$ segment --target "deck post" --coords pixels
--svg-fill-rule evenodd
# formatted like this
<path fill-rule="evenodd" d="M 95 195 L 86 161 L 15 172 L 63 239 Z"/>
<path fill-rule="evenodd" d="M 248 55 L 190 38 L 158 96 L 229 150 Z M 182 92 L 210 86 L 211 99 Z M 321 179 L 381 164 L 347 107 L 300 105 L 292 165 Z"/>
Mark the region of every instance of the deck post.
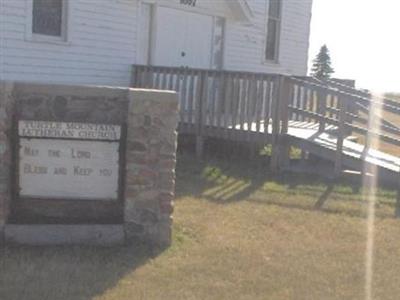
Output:
<path fill-rule="evenodd" d="M 271 145 L 272 149 L 271 158 L 271 162 L 270 167 L 272 172 L 277 172 L 279 168 L 279 140 L 278 140 L 280 129 L 280 122 L 279 105 L 280 107 L 279 98 L 279 86 L 280 82 L 277 76 L 273 82 L 273 88 L 271 108 L 272 128 Z"/>
<path fill-rule="evenodd" d="M 338 99 L 339 113 L 339 117 L 338 115 L 339 121 L 338 119 L 339 123 L 337 134 L 336 156 L 334 169 L 334 173 L 336 177 L 340 176 L 342 172 L 343 156 L 343 145 L 346 128 L 346 109 L 347 107 L 346 102 L 347 98 L 342 97 Z"/>
<path fill-rule="evenodd" d="M 196 142 L 196 156 L 199 160 L 203 158 L 204 149 L 204 145 L 203 128 L 206 124 L 203 124 L 204 120 L 203 112 L 206 108 L 207 94 L 207 84 L 208 72 L 201 72 L 199 75 L 199 81 L 197 85 L 197 98 L 195 110 Z"/>
<path fill-rule="evenodd" d="M 253 138 L 253 128 L 254 120 L 256 123 L 256 119 L 255 117 L 256 113 L 257 91 L 257 78 L 254 74 L 250 77 L 250 81 L 248 95 L 248 133 L 247 140 L 249 144 L 249 158 L 250 160 L 254 159 L 256 152 L 255 138 Z"/>
<path fill-rule="evenodd" d="M 281 89 L 280 95 L 281 111 L 281 116 L 282 123 L 281 130 L 279 138 L 280 139 L 281 151 L 280 150 L 281 156 L 280 167 L 285 168 L 289 167 L 290 163 L 290 145 L 287 137 L 289 125 L 289 104 L 292 103 L 292 99 L 293 95 L 292 91 L 293 89 L 288 77 L 284 76 L 281 76 L 280 81 L 281 81 L 280 85 Z"/>
<path fill-rule="evenodd" d="M 327 93 L 322 91 L 317 94 L 318 100 L 318 114 L 320 115 L 319 126 L 319 133 L 324 132 L 325 130 L 326 123 L 325 116 L 326 118 L 327 99 Z"/>
<path fill-rule="evenodd" d="M 371 145 L 371 133 L 373 129 L 375 124 L 374 111 L 376 107 L 375 108 L 371 102 L 370 107 L 370 108 L 368 112 L 367 131 L 365 137 L 364 148 L 361 157 L 362 161 L 366 162 L 365 161 L 365 160 L 368 155 L 369 150 Z M 368 175 L 365 167 L 364 167 L 362 168 L 361 169 L 361 173 L 363 177 Z"/>
<path fill-rule="evenodd" d="M 288 132 L 289 114 L 288 107 L 289 103 L 289 99 L 291 96 L 291 85 L 287 77 L 283 75 L 279 75 L 276 81 L 277 85 L 275 88 L 277 93 L 273 100 L 275 104 L 273 112 L 273 118 L 272 125 L 273 123 L 272 133 L 272 146 L 271 171 L 277 171 L 288 166 L 290 162 L 289 151 L 290 153 L 290 146 L 288 143 L 286 136 Z"/>
<path fill-rule="evenodd" d="M 142 70 L 141 66 L 135 65 L 133 65 L 131 71 L 131 87 L 134 88 L 140 87 L 140 78 Z"/>
<path fill-rule="evenodd" d="M 137 74 L 137 66 L 132 65 L 131 70 L 131 72 L 130 87 L 134 88 L 135 86 L 136 88 Z"/>
<path fill-rule="evenodd" d="M 395 216 L 396 218 L 400 218 L 400 170 L 398 174 L 397 187 L 397 195 L 395 211 Z"/>

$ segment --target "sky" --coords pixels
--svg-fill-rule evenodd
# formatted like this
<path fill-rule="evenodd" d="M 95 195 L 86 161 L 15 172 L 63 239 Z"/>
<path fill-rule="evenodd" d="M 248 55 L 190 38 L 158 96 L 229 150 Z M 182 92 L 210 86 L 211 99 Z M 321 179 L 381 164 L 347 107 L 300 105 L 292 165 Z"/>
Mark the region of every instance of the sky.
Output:
<path fill-rule="evenodd" d="M 327 45 L 330 52 L 335 73 L 334 77 L 350 79 L 355 79 L 358 87 L 365 88 L 378 92 L 400 92 L 400 0 L 313 0 L 313 11 L 311 27 L 309 66 L 323 44 Z"/>

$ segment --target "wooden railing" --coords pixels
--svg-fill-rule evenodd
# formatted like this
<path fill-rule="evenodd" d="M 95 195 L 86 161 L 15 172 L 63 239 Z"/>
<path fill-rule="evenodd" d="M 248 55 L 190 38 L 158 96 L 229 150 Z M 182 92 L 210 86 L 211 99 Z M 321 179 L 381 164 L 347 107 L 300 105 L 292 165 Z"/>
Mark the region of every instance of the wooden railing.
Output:
<path fill-rule="evenodd" d="M 319 84 L 314 81 L 306 80 L 294 77 L 288 78 L 293 97 L 289 99 L 288 108 L 294 119 L 300 119 L 319 123 L 319 131 L 323 132 L 328 124 L 337 128 L 333 134 L 337 134 L 337 156 L 335 165 L 336 172 L 341 171 L 342 166 L 343 146 L 343 142 L 346 136 L 351 133 L 357 134 L 363 137 L 365 146 L 364 153 L 366 153 L 371 144 L 371 138 L 386 143 L 394 147 L 400 147 L 400 129 L 393 122 L 389 122 L 384 119 L 388 113 L 400 119 L 400 104 L 391 100 L 372 97 L 363 97 L 360 93 L 354 94 L 349 90 L 345 91 Z"/>
<path fill-rule="evenodd" d="M 357 96 L 363 100 L 367 99 L 371 100 L 372 96 L 369 91 L 357 89 L 351 86 L 346 85 L 336 80 L 330 80 L 324 81 L 311 77 L 306 77 L 297 77 L 295 78 L 300 79 L 309 83 L 313 83 L 322 86 L 326 88 L 338 90 L 352 95 L 353 96 Z M 369 102 L 364 101 L 358 102 L 357 97 L 353 97 L 354 99 L 350 108 L 352 113 L 360 112 L 364 114 L 374 113 L 376 118 L 380 118 L 380 117 L 376 115 L 376 112 L 370 110 Z M 395 100 L 386 98 L 379 95 L 373 95 L 374 101 L 378 101 L 388 105 L 387 107 L 394 107 L 397 109 L 391 110 L 395 115 L 400 107 L 400 102 Z M 385 118 L 381 118 L 381 121 L 386 128 L 391 127 L 395 130 L 398 129 L 400 130 L 400 124 L 392 121 L 386 120 Z"/>
<path fill-rule="evenodd" d="M 259 133 L 257 141 L 261 142 L 260 137 L 268 126 L 277 129 L 271 122 L 279 120 L 273 115 L 278 113 L 277 98 L 279 77 L 273 74 L 238 72 L 168 67 L 140 66 L 134 66 L 132 76 L 132 87 L 159 89 L 165 89 L 177 91 L 179 95 L 180 113 L 180 133 L 194 133 L 197 138 L 198 155 L 201 156 L 204 135 L 230 139 L 247 139 L 251 141 L 255 133 Z M 270 137 L 265 133 L 265 142 Z"/>
<path fill-rule="evenodd" d="M 392 100 L 369 97 L 362 92 L 351 88 L 341 89 L 340 86 L 305 77 L 293 77 L 271 74 L 194 69 L 134 65 L 132 73 L 132 87 L 174 90 L 179 93 L 180 113 L 180 132 L 195 134 L 197 142 L 197 154 L 201 156 L 204 137 L 215 137 L 261 143 L 271 143 L 273 150 L 272 165 L 275 169 L 287 161 L 288 146 L 285 138 L 291 121 L 305 122 L 318 124 L 320 132 L 325 132 L 328 128 L 330 135 L 337 135 L 335 167 L 337 174 L 342 170 L 343 144 L 346 137 L 352 133 L 364 137 L 366 151 L 370 146 L 371 139 L 377 139 L 395 147 L 400 147 L 400 133 L 399 124 L 384 119 L 378 112 L 389 113 L 400 118 L 400 104 Z"/>
<path fill-rule="evenodd" d="M 361 96 L 363 98 L 371 99 L 372 96 L 369 91 L 361 90 L 355 88 L 336 81 L 328 80 L 326 84 L 332 87 L 337 88 L 342 91 Z M 380 95 L 374 95 L 373 98 L 384 103 L 390 105 L 388 106 L 400 107 L 400 103 L 396 100 L 390 99 Z M 381 123 L 387 126 L 387 127 L 391 127 L 395 129 L 400 129 L 400 124 L 387 120 L 383 118 Z M 357 109 L 365 113 L 370 113 L 370 107 L 366 104 L 356 103 Z"/>

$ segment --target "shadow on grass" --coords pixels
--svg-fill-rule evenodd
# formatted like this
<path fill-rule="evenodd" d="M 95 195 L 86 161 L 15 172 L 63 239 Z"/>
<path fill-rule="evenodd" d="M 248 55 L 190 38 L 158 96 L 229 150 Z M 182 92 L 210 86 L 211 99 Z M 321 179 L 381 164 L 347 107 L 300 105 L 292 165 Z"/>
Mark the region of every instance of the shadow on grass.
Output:
<path fill-rule="evenodd" d="M 333 191 L 335 186 L 333 182 L 330 182 L 327 187 L 323 194 L 319 197 L 317 202 L 315 203 L 314 208 L 317 209 L 321 209 L 326 202 Z"/>
<path fill-rule="evenodd" d="M 199 197 L 220 204 L 228 204 L 240 201 L 248 201 L 261 204 L 275 205 L 287 208 L 300 209 L 310 211 L 320 211 L 325 213 L 342 214 L 354 217 L 365 217 L 365 212 L 362 207 L 366 203 L 363 199 L 361 183 L 351 182 L 344 179 L 335 180 L 313 174 L 303 174 L 286 172 L 278 174 L 270 174 L 268 158 L 260 157 L 253 160 L 233 156 L 227 157 L 220 157 L 208 154 L 207 158 L 202 161 L 195 160 L 192 156 L 185 152 L 178 156 L 177 177 L 177 197 Z M 394 207 L 395 191 L 381 190 L 379 196 L 379 203 Z M 338 200 L 344 203 L 359 203 L 361 208 L 355 209 L 349 207 L 339 209 L 326 205 Z M 297 199 L 302 197 L 307 199 L 307 203 Z M 388 215 L 384 217 L 392 217 Z"/>
<path fill-rule="evenodd" d="M 148 248 L 144 246 L 133 246 L 104 248 L 98 247 L 44 247 L 10 246 L 0 249 L 0 283 L 1 299 L 14 300 L 21 300 L 25 299 L 34 300 L 50 299 L 73 300 L 88 300 L 100 295 L 114 287 L 123 277 L 132 272 L 152 258 Z"/>

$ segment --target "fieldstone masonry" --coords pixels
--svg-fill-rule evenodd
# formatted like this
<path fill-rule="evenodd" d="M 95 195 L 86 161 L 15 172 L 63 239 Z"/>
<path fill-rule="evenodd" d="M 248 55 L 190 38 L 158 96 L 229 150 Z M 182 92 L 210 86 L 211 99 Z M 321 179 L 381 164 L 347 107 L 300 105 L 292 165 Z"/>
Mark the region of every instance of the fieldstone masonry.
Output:
<path fill-rule="evenodd" d="M 119 227 L 114 224 L 106 230 L 101 231 L 113 235 L 114 242 L 121 227 L 121 237 L 127 242 L 139 239 L 150 243 L 155 246 L 165 247 L 171 243 L 171 233 L 175 179 L 175 171 L 177 136 L 178 102 L 176 92 L 133 89 L 62 86 L 44 85 L 21 83 L 0 82 L 0 243 L 7 240 L 7 227 L 15 226 L 9 232 L 19 232 L 15 228 L 16 224 L 9 224 L 10 210 L 15 197 L 12 191 L 15 180 L 13 176 L 13 145 L 15 137 L 14 129 L 18 118 L 48 121 L 72 121 L 96 123 L 116 123 L 126 126 L 121 144 L 124 155 L 122 167 L 121 193 L 122 201 L 118 203 L 122 212 Z M 38 228 L 51 231 L 53 226 L 58 226 L 54 232 L 68 232 L 69 226 L 60 222 L 60 224 L 39 224 Z M 82 241 L 82 234 L 85 224 L 79 224 L 83 227 L 70 226 L 79 232 L 79 241 Z M 107 224 L 95 224 L 86 232 L 99 232 L 99 228 Z M 33 226 L 26 225 L 29 231 L 24 233 L 31 241 Z M 77 212 L 82 211 L 77 203 L 71 203 Z M 62 203 L 64 209 L 70 205 L 67 200 Z M 45 202 L 42 207 L 46 207 L 49 202 Z M 74 236 L 73 231 L 67 240 Z M 93 201 L 90 205 L 97 205 Z"/>
<path fill-rule="evenodd" d="M 4 234 L 4 228 L 8 218 L 11 195 L 11 153 L 11 142 L 12 138 L 11 133 L 12 122 L 13 102 L 12 96 L 13 88 L 13 84 L 10 82 L 0 82 L 0 244 L 3 244 Z"/>
<path fill-rule="evenodd" d="M 178 104 L 175 92 L 163 92 L 140 90 L 135 90 L 135 93 L 130 94 L 130 103 L 127 130 L 127 141 L 125 199 L 124 215 L 126 235 L 128 239 L 136 237 L 143 237 L 153 243 L 162 246 L 170 244 L 171 240 L 171 232 L 175 178 L 176 147 L 177 139 L 177 122 Z"/>

